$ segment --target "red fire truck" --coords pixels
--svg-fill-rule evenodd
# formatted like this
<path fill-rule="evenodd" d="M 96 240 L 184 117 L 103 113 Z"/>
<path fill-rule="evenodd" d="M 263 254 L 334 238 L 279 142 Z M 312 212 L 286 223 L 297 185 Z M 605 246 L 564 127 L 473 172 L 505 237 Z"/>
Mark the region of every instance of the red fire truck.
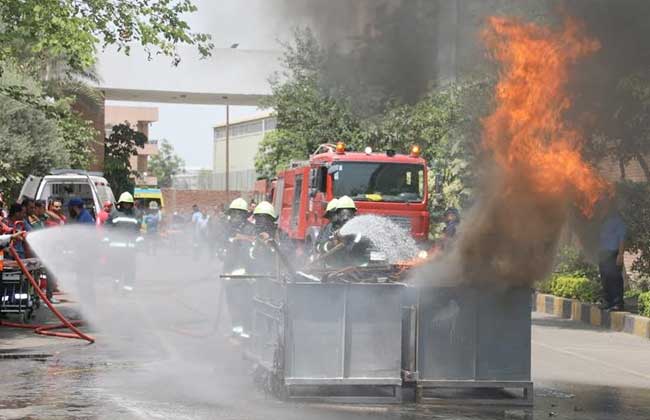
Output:
<path fill-rule="evenodd" d="M 420 157 L 420 148 L 413 145 L 409 155 L 399 154 L 392 150 L 377 154 L 368 148 L 363 152 L 348 152 L 344 144 L 340 142 L 335 145 L 331 144 L 321 145 L 308 161 L 294 162 L 289 169 L 279 173 L 274 187 L 273 202 L 279 218 L 278 225 L 283 236 L 305 243 L 307 249 L 316 239 L 321 228 L 327 221 L 323 217 L 328 200 L 346 195 L 355 201 L 359 214 L 375 214 L 387 217 L 411 233 L 416 240 L 422 242 L 428 240 L 429 222 L 426 160 Z"/>

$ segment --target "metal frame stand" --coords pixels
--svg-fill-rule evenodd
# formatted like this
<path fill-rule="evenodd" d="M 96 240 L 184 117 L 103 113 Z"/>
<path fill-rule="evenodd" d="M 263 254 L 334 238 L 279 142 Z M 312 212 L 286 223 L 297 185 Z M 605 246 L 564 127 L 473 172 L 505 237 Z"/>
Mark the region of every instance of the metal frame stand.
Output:
<path fill-rule="evenodd" d="M 479 381 L 475 380 L 461 381 L 433 380 L 427 380 L 423 381 L 418 381 L 417 387 L 416 402 L 429 403 L 434 402 L 438 404 L 452 405 L 460 403 L 468 405 L 495 405 L 518 406 L 532 406 L 534 402 L 533 382 L 523 381 Z M 472 389 L 477 390 L 484 389 L 504 391 L 503 398 L 464 398 L 460 399 L 436 397 L 431 395 L 427 395 L 427 391 L 431 391 L 437 389 Z M 522 398 L 506 391 L 510 389 L 522 389 Z"/>

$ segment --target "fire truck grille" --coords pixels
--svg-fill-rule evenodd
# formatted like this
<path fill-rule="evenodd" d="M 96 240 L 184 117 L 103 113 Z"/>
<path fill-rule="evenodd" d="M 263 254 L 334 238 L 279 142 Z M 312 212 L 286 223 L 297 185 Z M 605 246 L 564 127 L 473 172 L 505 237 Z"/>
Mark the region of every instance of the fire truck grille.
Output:
<path fill-rule="evenodd" d="M 397 216 L 389 216 L 389 219 L 394 223 L 407 232 L 411 233 L 411 218 L 407 217 Z"/>

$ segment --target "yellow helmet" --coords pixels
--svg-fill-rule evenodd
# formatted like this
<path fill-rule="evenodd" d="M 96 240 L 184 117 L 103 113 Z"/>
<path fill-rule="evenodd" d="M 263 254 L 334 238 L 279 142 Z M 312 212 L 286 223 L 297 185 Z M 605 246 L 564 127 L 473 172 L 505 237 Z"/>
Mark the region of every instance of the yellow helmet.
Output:
<path fill-rule="evenodd" d="M 129 203 L 133 204 L 134 203 L 134 199 L 132 195 L 128 192 L 123 192 L 120 196 L 118 202 L 119 203 Z"/>
<path fill-rule="evenodd" d="M 337 210 L 346 209 L 352 209 L 356 210 L 357 209 L 355 204 L 353 200 L 348 196 L 343 196 L 338 199 L 338 202 L 336 208 Z"/>
<path fill-rule="evenodd" d="M 337 210 L 338 201 L 340 201 L 338 199 L 334 198 L 328 202 L 326 209 L 326 214 Z"/>
<path fill-rule="evenodd" d="M 247 202 L 242 198 L 241 197 L 234 199 L 230 204 L 228 210 L 237 210 L 248 211 L 248 207 Z"/>
<path fill-rule="evenodd" d="M 254 215 L 259 215 L 263 214 L 268 215 L 275 219 L 276 215 L 275 210 L 272 204 L 267 201 L 261 201 L 255 208 L 253 212 Z"/>

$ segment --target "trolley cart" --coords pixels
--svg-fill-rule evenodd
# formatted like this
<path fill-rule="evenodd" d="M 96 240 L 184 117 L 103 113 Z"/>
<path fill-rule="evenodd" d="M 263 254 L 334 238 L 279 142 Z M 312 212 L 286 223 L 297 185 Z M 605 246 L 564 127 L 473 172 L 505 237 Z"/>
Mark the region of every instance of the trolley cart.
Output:
<path fill-rule="evenodd" d="M 32 316 L 34 311 L 40 306 L 40 301 L 36 292 L 24 274 L 15 262 L 11 261 L 5 260 L 0 282 L 0 314 L 16 314 L 20 316 L 22 322 L 27 323 Z M 41 266 L 40 260 L 34 258 L 24 260 L 24 261 L 30 273 L 36 278 L 40 278 Z"/>

